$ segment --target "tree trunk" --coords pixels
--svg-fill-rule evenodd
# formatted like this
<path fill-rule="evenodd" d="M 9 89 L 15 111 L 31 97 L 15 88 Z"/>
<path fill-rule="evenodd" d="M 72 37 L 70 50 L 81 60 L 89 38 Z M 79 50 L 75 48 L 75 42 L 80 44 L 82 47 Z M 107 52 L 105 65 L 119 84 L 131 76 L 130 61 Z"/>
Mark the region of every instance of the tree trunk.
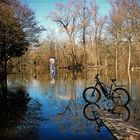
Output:
<path fill-rule="evenodd" d="M 100 56 L 99 52 L 100 52 L 98 43 L 96 44 L 97 50 L 97 62 L 98 70 L 100 73 Z"/>
<path fill-rule="evenodd" d="M 129 85 L 129 91 L 131 94 L 131 77 L 130 73 L 131 61 L 131 37 L 129 40 L 128 48 L 129 46 L 128 59 L 128 71 Z M 132 99 L 132 93 L 131 95 L 131 101 Z"/>
<path fill-rule="evenodd" d="M 118 44 L 117 42 L 116 47 L 115 57 L 115 61 L 116 73 L 116 79 L 118 79 Z"/>
<path fill-rule="evenodd" d="M 128 82 L 129 88 L 129 92 L 131 100 L 132 102 L 132 88 L 131 75 L 130 68 L 128 71 L 128 80 L 129 84 Z"/>
<path fill-rule="evenodd" d="M 3 61 L 1 66 L 2 68 L 2 72 L 0 74 L 0 87 L 1 95 L 5 101 L 7 98 L 8 89 L 7 86 L 7 61 Z"/>
<path fill-rule="evenodd" d="M 129 38 L 129 44 L 128 45 L 129 49 L 128 56 L 128 72 L 129 72 L 131 65 L 131 40 Z"/>
<path fill-rule="evenodd" d="M 72 47 L 72 66 L 75 70 L 75 67 L 77 63 L 76 57 L 75 44 L 71 38 L 70 36 L 70 44 Z"/>
<path fill-rule="evenodd" d="M 106 55 L 105 60 L 105 66 L 106 72 L 107 82 L 109 78 L 108 77 L 108 55 Z"/>

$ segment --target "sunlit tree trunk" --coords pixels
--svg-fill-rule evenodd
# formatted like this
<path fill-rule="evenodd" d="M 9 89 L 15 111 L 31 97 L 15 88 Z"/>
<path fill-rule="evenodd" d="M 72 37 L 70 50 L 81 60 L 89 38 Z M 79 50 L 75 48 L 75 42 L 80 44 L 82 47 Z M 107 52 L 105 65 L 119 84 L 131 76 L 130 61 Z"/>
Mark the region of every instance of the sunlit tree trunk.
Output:
<path fill-rule="evenodd" d="M 128 72 L 130 70 L 131 66 L 131 36 L 128 40 Z"/>
<path fill-rule="evenodd" d="M 109 78 L 108 77 L 108 59 L 109 55 L 106 55 L 105 60 L 105 67 L 107 80 L 107 82 Z"/>
<path fill-rule="evenodd" d="M 130 97 L 132 102 L 132 87 L 131 74 L 131 70 L 129 68 L 128 73 L 128 79 L 129 91 Z"/>
<path fill-rule="evenodd" d="M 117 42 L 116 47 L 115 59 L 116 71 L 116 78 L 118 81 L 118 44 Z"/>

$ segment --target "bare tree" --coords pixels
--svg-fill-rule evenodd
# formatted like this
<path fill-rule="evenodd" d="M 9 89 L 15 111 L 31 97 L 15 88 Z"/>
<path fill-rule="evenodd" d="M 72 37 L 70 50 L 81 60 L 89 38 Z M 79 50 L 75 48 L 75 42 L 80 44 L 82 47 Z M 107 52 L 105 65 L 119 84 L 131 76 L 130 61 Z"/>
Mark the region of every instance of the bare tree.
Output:
<path fill-rule="evenodd" d="M 102 38 L 101 40 L 103 28 L 105 24 L 106 16 L 100 16 L 98 12 L 99 7 L 98 6 L 96 2 L 96 0 L 91 0 L 90 4 L 90 8 L 91 20 L 92 20 L 90 24 L 91 24 L 91 28 L 93 33 L 93 37 L 94 45 L 96 49 L 95 48 L 96 52 L 96 56 L 97 60 L 96 61 L 96 65 L 98 65 L 99 67 L 100 63 L 100 51 L 99 49 L 100 45 Z"/>
<path fill-rule="evenodd" d="M 89 15 L 89 6 L 88 8 L 87 4 L 86 0 L 85 0 L 81 2 L 81 7 L 79 11 L 80 22 L 79 20 L 81 29 L 80 35 L 81 33 L 82 39 L 81 38 L 84 52 L 84 62 L 87 63 L 87 50 L 86 52 L 87 47 L 86 49 L 87 44 L 86 43 L 87 29 L 89 25 L 90 16 Z"/>
<path fill-rule="evenodd" d="M 58 23 L 59 26 L 64 29 L 64 30 L 68 37 L 69 41 L 69 45 L 71 46 L 72 50 L 71 49 L 72 57 L 72 64 L 75 65 L 77 64 L 76 56 L 75 41 L 75 37 L 78 31 L 78 17 L 79 5 L 78 1 L 76 2 L 72 0 L 69 0 L 66 4 L 58 3 L 56 5 L 56 11 L 51 13 L 51 15 L 49 16 L 54 22 Z"/>
<path fill-rule="evenodd" d="M 124 13 L 123 15 L 124 11 L 124 8 L 122 6 L 122 1 L 116 0 L 112 1 L 110 1 L 110 2 L 112 9 L 110 13 L 109 28 L 109 32 L 111 35 L 112 39 L 115 44 L 115 59 L 116 75 L 117 80 L 118 78 L 118 64 L 119 48 L 121 43 L 123 39 L 123 34 L 124 34 L 123 30 L 124 26 Z"/>
<path fill-rule="evenodd" d="M 138 0 L 123 0 L 123 6 L 124 10 L 125 22 L 124 32 L 124 36 L 128 43 L 128 71 L 130 70 L 131 66 L 131 60 L 132 46 L 134 49 L 134 43 L 136 46 L 136 41 L 139 45 L 139 38 L 138 40 L 139 36 L 140 28 L 139 29 L 140 25 L 140 17 L 138 13 L 140 12 L 140 4 Z"/>

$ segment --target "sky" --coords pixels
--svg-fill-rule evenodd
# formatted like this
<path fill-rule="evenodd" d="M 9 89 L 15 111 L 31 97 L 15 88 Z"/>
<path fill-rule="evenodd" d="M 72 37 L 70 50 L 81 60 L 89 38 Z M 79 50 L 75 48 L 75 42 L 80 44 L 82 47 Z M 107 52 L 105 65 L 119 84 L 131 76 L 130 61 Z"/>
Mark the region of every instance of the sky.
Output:
<path fill-rule="evenodd" d="M 36 19 L 39 23 L 41 25 L 47 29 L 56 30 L 58 28 L 56 24 L 56 23 L 53 22 L 47 18 L 47 17 L 49 13 L 50 12 L 55 11 L 55 3 L 60 2 L 65 3 L 68 1 L 66 0 L 20 0 L 24 3 L 27 4 L 30 8 L 34 10 L 36 15 Z M 107 0 L 96 0 L 100 9 L 100 13 L 105 15 L 108 14 L 110 7 L 109 2 L 108 4 Z M 44 35 L 45 37 L 45 34 Z"/>

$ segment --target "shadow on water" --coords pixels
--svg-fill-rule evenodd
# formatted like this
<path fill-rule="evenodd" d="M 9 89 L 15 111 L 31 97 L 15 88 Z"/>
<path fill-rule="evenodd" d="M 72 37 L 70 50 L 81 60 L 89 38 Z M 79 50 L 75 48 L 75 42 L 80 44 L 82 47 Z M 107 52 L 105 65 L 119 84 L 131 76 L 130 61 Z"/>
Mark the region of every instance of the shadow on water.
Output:
<path fill-rule="evenodd" d="M 11 88 L 7 86 L 7 81 L 4 81 L 7 79 L 1 79 L 0 82 L 0 138 L 1 140 L 4 139 L 4 140 L 9 139 L 26 139 L 28 134 L 29 139 L 30 137 L 30 135 L 33 130 L 35 131 L 35 129 L 38 125 L 40 122 L 45 120 L 42 116 L 40 112 L 41 106 L 41 104 L 36 100 L 31 99 L 30 96 L 25 87 L 21 86 L 16 88 Z"/>

